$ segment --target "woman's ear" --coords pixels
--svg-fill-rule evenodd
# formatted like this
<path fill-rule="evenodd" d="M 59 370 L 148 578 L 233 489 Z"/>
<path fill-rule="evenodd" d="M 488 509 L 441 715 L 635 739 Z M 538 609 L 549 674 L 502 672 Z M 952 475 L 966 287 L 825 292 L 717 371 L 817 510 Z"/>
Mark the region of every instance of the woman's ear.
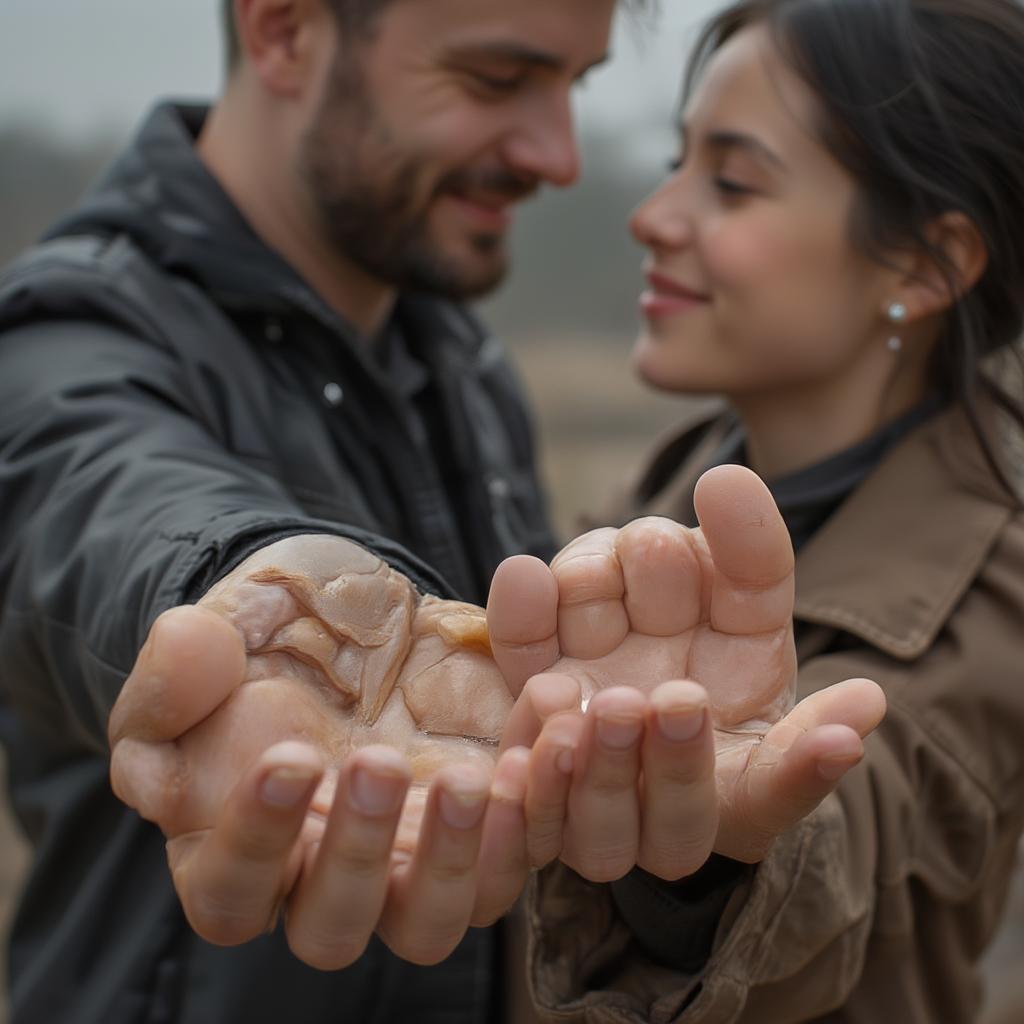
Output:
<path fill-rule="evenodd" d="M 944 313 L 958 300 L 970 292 L 985 272 L 988 262 L 987 248 L 974 222 L 961 211 L 950 211 L 935 218 L 927 228 L 926 236 L 931 249 L 919 252 L 904 271 L 899 293 L 911 321 Z M 942 259 L 937 261 L 935 253 L 942 253 Z"/>
<path fill-rule="evenodd" d="M 242 58 L 250 64 L 266 87 L 276 95 L 293 97 L 302 93 L 314 78 L 317 50 L 323 43 L 323 34 L 329 27 L 324 16 L 323 0 L 235 0 L 235 17 Z"/>

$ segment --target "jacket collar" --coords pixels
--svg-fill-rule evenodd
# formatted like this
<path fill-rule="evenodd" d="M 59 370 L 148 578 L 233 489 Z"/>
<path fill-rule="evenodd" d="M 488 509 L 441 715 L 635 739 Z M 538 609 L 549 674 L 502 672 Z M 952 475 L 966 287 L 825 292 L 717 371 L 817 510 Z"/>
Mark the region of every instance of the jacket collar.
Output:
<path fill-rule="evenodd" d="M 978 573 L 1014 509 L 979 447 L 964 413 L 957 407 L 934 417 L 900 443 L 803 548 L 797 560 L 796 619 L 849 631 L 895 658 L 910 660 L 920 656 L 929 646 Z"/>
<path fill-rule="evenodd" d="M 897 659 L 913 660 L 925 652 L 978 573 L 1006 523 L 1014 514 L 1014 505 L 989 465 L 961 408 L 937 414 L 903 438 L 804 546 L 797 558 L 795 620 L 847 631 Z M 692 498 L 695 483 L 736 418 L 720 406 L 712 412 L 700 406 L 656 448 L 656 455 L 602 522 L 624 523 L 639 515 L 662 515 L 695 525 Z M 997 426 L 989 419 L 985 428 L 991 431 Z"/>
<path fill-rule="evenodd" d="M 340 337 L 364 363 L 364 344 L 348 321 L 324 302 L 283 258 L 264 244 L 196 153 L 195 144 L 208 114 L 208 106 L 164 102 L 154 107 L 130 144 L 83 200 L 46 233 L 49 240 L 76 235 L 108 237 L 124 234 L 159 267 L 196 283 L 225 309 L 278 320 L 299 311 L 326 327 L 334 341 Z M 432 348 L 449 347 L 471 365 L 479 359 L 483 333 L 476 322 L 456 304 L 425 294 L 402 293 L 396 306 L 396 320 L 415 325 L 413 333 L 423 333 Z"/>

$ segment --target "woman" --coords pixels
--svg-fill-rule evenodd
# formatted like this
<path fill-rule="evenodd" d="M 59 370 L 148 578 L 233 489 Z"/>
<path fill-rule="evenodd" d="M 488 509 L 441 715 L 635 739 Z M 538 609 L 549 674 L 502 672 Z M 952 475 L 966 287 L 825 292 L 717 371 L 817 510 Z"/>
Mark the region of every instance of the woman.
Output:
<path fill-rule="evenodd" d="M 645 325 L 633 353 L 636 369 L 655 388 L 689 394 L 723 393 L 729 406 L 720 416 L 690 426 L 660 449 L 619 519 L 654 513 L 693 523 L 693 483 L 711 465 L 743 461 L 768 481 L 798 549 L 796 622 L 801 696 L 834 679 L 863 674 L 884 685 L 889 717 L 867 744 L 866 766 L 841 782 L 838 796 L 783 838 L 750 877 L 719 860 L 679 888 L 650 882 L 644 906 L 635 876 L 602 891 L 554 867 L 541 880 L 534 981 L 541 1004 L 593 1019 L 787 1023 L 813 1020 L 934 1024 L 975 1020 L 980 995 L 974 965 L 996 928 L 1024 819 L 1024 522 L 1020 503 L 1023 461 L 1012 443 L 1024 421 L 1018 380 L 997 364 L 1021 334 L 1024 284 L 1024 12 L 1014 0 L 742 0 L 714 19 L 699 42 L 681 125 L 682 149 L 673 175 L 634 214 L 632 232 L 648 250 Z M 594 941 L 574 949 L 558 942 L 556 924 L 570 919 Z M 705 950 L 695 960 L 692 938 L 705 924 L 714 915 Z"/>

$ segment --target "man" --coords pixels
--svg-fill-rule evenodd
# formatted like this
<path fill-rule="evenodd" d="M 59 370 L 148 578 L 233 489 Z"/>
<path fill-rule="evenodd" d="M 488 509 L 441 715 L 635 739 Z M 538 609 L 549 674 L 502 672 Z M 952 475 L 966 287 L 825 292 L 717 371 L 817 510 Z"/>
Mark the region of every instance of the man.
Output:
<path fill-rule="evenodd" d="M 496 919 L 521 889 L 528 864 L 557 857 L 602 883 L 638 864 L 662 879 L 692 874 L 712 849 L 749 860 L 836 784 L 813 774 L 822 756 L 849 768 L 878 712 L 843 699 L 802 712 L 801 729 L 838 721 L 840 729 L 777 759 L 789 773 L 785 813 L 772 786 L 741 805 L 750 828 L 719 812 L 706 693 L 691 683 L 670 683 L 650 694 L 611 686 L 579 713 L 581 683 L 659 681 L 671 667 L 657 653 L 699 625 L 662 609 L 701 609 L 655 576 L 649 601 L 626 600 L 622 573 L 649 580 L 650 552 L 665 551 L 688 588 L 713 564 L 728 595 L 755 576 L 772 581 L 733 632 L 771 637 L 783 656 L 749 682 L 760 687 L 735 721 L 783 714 L 790 698 L 792 559 L 770 502 L 747 480 L 725 479 L 710 488 L 709 561 L 696 566 L 688 532 L 644 524 L 622 541 L 592 537 L 552 575 L 538 560 L 510 563 L 492 601 L 491 641 L 516 703 L 496 768 L 488 751 L 512 706 L 471 611 L 436 598 L 482 601 L 495 566 L 517 551 L 548 557 L 554 548 L 536 485 L 528 420 L 500 350 L 457 305 L 501 280 L 511 207 L 543 184 L 569 185 L 578 172 L 569 108 L 572 84 L 604 57 L 614 0 L 237 0 L 235 60 L 224 95 L 212 110 L 162 106 L 95 192 L 5 277 L 0 298 L 0 434 L 3 456 L 0 641 L 13 799 L 36 856 L 11 943 L 14 1021 L 500 1020 L 500 930 L 465 931 Z M 761 537 L 725 512 L 736 497 L 760 509 Z M 653 725 L 665 720 L 685 725 L 671 743 Z M 731 671 L 723 656 L 704 683 Z M 765 732 L 749 731 L 745 756 Z"/>

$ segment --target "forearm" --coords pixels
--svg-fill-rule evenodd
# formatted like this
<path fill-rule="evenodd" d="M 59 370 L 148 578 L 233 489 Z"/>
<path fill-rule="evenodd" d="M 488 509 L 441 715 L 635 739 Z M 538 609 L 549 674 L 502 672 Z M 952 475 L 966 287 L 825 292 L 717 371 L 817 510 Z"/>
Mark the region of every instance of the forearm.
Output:
<path fill-rule="evenodd" d="M 84 740 L 97 749 L 103 748 L 106 717 L 155 617 L 171 606 L 196 600 L 217 580 L 259 547 L 298 533 L 334 533 L 367 547 L 406 574 L 421 588 L 441 593 L 443 584 L 401 548 L 364 530 L 308 516 L 280 483 L 227 448 L 190 413 L 185 398 L 174 391 L 176 367 L 171 358 L 147 349 L 143 361 L 135 354 L 142 342 L 86 324 L 73 339 L 85 347 L 77 365 L 54 350 L 55 372 L 43 380 L 38 373 L 39 350 L 53 335 L 5 336 L 3 382 L 0 386 L 0 443 L 3 447 L 3 500 L 0 505 L 0 657 L 20 670 L 7 676 L 12 702 L 71 717 Z M 33 359 L 18 359 L 31 346 Z"/>

